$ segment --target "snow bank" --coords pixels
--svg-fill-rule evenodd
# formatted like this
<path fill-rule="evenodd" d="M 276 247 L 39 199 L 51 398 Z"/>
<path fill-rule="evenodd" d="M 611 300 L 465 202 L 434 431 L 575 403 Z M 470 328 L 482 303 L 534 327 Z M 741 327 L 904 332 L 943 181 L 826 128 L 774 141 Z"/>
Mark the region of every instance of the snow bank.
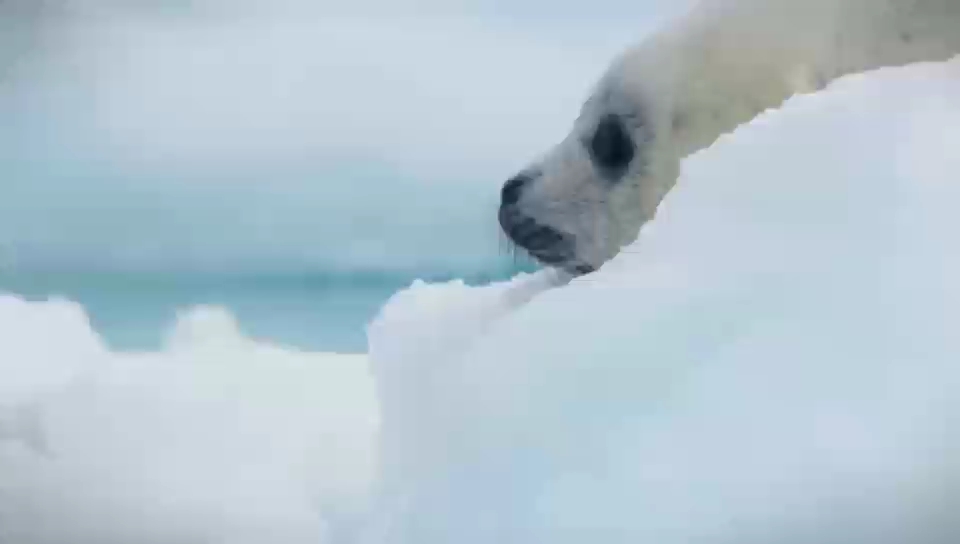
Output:
<path fill-rule="evenodd" d="M 960 258 L 954 250 L 960 219 L 960 61 L 849 77 L 825 94 L 795 98 L 780 112 L 767 114 L 687 161 L 681 181 L 636 243 L 598 273 L 543 293 L 518 310 L 506 293 L 529 288 L 523 284 L 476 288 L 421 286 L 395 297 L 371 329 L 371 354 L 382 410 L 382 492 L 371 540 L 390 543 L 553 542 L 759 543 L 802 542 L 949 542 L 960 537 L 953 506 L 960 497 L 960 370 L 956 365 L 960 351 Z"/>
<path fill-rule="evenodd" d="M 198 309 L 180 318 L 163 353 L 125 354 L 108 352 L 88 326 L 81 309 L 65 302 L 31 303 L 0 297 L 0 542 L 6 544 L 59 543 L 190 542 L 326 542 L 348 531 L 362 508 L 373 474 L 378 411 L 363 357 L 299 353 L 242 339 L 229 315 L 215 309 Z"/>
<path fill-rule="evenodd" d="M 827 93 L 793 99 L 782 111 L 764 116 L 686 162 L 681 182 L 635 244 L 597 273 L 568 283 L 548 271 L 485 287 L 417 284 L 393 298 L 370 328 L 369 371 L 365 358 L 300 353 L 243 339 L 228 315 L 204 308 L 182 317 L 162 353 L 126 354 L 109 352 L 91 331 L 81 309 L 66 302 L 32 303 L 0 297 L 0 543 L 209 542 L 350 542 L 388 544 L 565 542 L 939 544 L 960 538 L 953 505 L 960 499 L 960 371 L 956 364 L 960 350 L 960 260 L 954 250 L 960 202 L 960 60 L 847 78 Z"/>

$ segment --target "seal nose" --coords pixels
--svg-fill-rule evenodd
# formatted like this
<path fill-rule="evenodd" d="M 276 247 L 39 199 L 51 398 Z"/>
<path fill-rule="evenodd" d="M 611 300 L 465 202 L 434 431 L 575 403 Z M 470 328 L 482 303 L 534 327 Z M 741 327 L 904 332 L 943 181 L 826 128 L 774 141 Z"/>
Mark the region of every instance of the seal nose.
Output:
<path fill-rule="evenodd" d="M 520 199 L 525 186 L 533 179 L 529 176 L 524 174 L 520 174 L 508 180 L 503 186 L 501 193 L 501 206 L 514 206 Z"/>

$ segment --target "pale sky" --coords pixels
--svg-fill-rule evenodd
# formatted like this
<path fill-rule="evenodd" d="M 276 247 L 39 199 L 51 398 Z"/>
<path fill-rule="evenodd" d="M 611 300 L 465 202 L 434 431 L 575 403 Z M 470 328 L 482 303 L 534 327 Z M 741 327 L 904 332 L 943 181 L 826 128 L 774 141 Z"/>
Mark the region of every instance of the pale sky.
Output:
<path fill-rule="evenodd" d="M 492 209 L 500 182 L 564 136 L 585 96 L 612 57 L 683 6 L 666 0 L 634 1 L 359 0 L 350 3 L 300 0 L 46 0 L 0 0 L 7 54 L 0 57 L 0 114 L 1 169 L 15 174 L 1 179 L 0 252 L 17 253 L 5 260 L 118 262 L 148 267 L 155 262 L 233 266 L 231 259 L 263 262 L 262 250 L 292 266 L 376 267 L 387 262 L 397 266 L 481 266 L 501 252 Z M 213 204 L 231 202 L 226 211 Z"/>

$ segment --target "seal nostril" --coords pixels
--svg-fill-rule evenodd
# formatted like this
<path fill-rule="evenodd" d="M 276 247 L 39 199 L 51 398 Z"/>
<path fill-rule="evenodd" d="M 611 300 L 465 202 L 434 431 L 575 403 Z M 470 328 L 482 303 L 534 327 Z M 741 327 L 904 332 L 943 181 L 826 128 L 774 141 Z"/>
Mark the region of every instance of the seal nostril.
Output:
<path fill-rule="evenodd" d="M 501 205 L 508 206 L 514 205 L 519 201 L 523 191 L 524 186 L 531 181 L 531 178 L 526 175 L 520 174 L 507 181 L 503 186 L 501 193 Z"/>

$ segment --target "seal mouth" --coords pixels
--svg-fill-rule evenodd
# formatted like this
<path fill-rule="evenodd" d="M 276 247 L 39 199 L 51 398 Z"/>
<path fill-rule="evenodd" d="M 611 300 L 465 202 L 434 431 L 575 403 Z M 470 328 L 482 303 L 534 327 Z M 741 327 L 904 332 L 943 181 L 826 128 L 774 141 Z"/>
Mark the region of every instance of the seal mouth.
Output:
<path fill-rule="evenodd" d="M 568 273 L 577 276 L 587 274 L 595 271 L 595 267 L 583 262 L 577 258 L 575 240 L 572 236 L 553 227 L 539 223 L 535 220 L 518 212 L 513 206 L 502 206 L 499 212 L 499 220 L 502 230 L 513 243 L 524 250 L 532 257 L 542 264 L 563 270 Z"/>

